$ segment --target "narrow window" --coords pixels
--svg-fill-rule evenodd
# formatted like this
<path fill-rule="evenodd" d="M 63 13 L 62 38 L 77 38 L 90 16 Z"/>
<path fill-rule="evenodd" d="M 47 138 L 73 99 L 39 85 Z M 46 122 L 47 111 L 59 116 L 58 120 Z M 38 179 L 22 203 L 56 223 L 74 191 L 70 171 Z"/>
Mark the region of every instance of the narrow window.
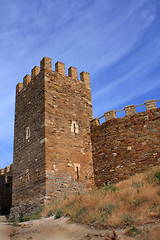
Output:
<path fill-rule="evenodd" d="M 78 126 L 76 122 L 74 121 L 72 121 L 71 128 L 71 132 L 78 134 L 79 133 L 78 128 Z"/>
<path fill-rule="evenodd" d="M 79 169 L 80 168 L 76 167 L 77 179 L 78 181 L 79 179 Z"/>
<path fill-rule="evenodd" d="M 26 181 L 28 184 L 29 180 L 29 173 L 27 173 L 26 177 Z"/>
<path fill-rule="evenodd" d="M 26 127 L 26 139 L 27 141 L 30 137 L 30 128 L 28 127 Z"/>
<path fill-rule="evenodd" d="M 29 169 L 27 169 L 25 175 L 25 179 L 27 184 L 30 180 L 29 171 Z"/>
<path fill-rule="evenodd" d="M 79 180 L 80 178 L 80 171 L 81 167 L 79 163 L 74 163 L 75 177 L 76 180 Z"/>

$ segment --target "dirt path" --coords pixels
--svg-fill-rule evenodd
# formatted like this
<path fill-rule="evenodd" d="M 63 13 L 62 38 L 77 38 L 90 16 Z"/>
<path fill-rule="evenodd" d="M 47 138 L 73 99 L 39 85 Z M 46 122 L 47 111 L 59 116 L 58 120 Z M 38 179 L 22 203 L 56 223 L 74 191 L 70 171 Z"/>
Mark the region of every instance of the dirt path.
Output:
<path fill-rule="evenodd" d="M 9 240 L 10 239 L 10 235 L 12 231 L 12 226 L 5 223 L 0 223 L 0 240 Z"/>
<path fill-rule="evenodd" d="M 43 218 L 45 219 L 31 221 L 14 225 L 6 223 L 0 223 L 0 240 L 74 240 L 91 239 L 89 236 L 94 240 L 94 239 L 99 240 L 104 239 L 106 238 L 102 238 L 106 235 L 106 230 L 98 230 L 92 229 L 86 226 L 77 224 L 73 224 L 69 223 L 67 218 L 62 218 L 55 220 L 54 221 L 54 217 L 50 217 L 52 218 Z M 86 238 L 86 237 L 88 234 L 88 238 Z"/>
<path fill-rule="evenodd" d="M 40 220 L 36 220 L 18 224 L 17 225 L 13 224 L 5 223 L 0 222 L 0 240 L 90 240 L 107 240 L 112 239 L 113 233 L 112 235 L 112 231 L 106 230 L 98 230 L 90 228 L 84 225 L 77 224 L 73 224 L 69 223 L 67 218 L 62 218 L 55 220 L 54 221 L 54 217 L 50 217 L 52 218 L 45 218 Z M 141 239 L 139 238 L 134 238 L 128 237 L 124 235 L 125 230 L 117 230 L 116 232 L 119 240 L 126 240 Z M 107 237 L 110 236 L 111 238 Z"/>
<path fill-rule="evenodd" d="M 76 240 L 81 239 L 88 234 L 92 233 L 93 234 L 98 234 L 99 232 L 100 231 L 93 230 L 85 226 L 76 224 L 69 224 L 66 218 L 62 218 L 55 220 L 54 221 L 54 217 L 50 217 L 52 218 L 48 218 L 19 224 L 19 227 L 17 227 L 12 229 L 12 234 L 13 232 L 11 239 L 14 240 L 33 240 L 31 239 L 38 240 Z M 104 233 L 104 231 L 101 232 Z"/>

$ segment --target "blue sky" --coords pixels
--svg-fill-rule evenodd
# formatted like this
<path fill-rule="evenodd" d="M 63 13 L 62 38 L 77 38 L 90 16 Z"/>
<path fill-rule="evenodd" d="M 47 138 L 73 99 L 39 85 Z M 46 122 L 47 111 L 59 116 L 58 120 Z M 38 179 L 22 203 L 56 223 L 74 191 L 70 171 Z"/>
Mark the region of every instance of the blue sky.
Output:
<path fill-rule="evenodd" d="M 53 69 L 56 61 L 64 62 L 66 66 L 66 75 L 68 67 L 73 66 L 78 68 L 78 72 L 87 71 L 91 74 L 91 80 L 92 94 L 94 117 L 100 117 L 105 111 L 113 109 L 121 109 L 130 104 L 140 104 L 150 99 L 160 99 L 160 5 L 160 0 L 154 0 L 81 0 L 77 1 L 73 0 L 28 0 L 24 1 L 20 0 L 0 0 L 0 79 L 1 83 L 0 94 L 0 156 L 0 168 L 4 167 L 12 163 L 13 155 L 14 113 L 15 97 L 15 87 L 18 82 L 22 82 L 25 75 L 30 74 L 31 70 L 35 65 L 39 65 L 40 60 L 45 56 L 53 58 Z"/>

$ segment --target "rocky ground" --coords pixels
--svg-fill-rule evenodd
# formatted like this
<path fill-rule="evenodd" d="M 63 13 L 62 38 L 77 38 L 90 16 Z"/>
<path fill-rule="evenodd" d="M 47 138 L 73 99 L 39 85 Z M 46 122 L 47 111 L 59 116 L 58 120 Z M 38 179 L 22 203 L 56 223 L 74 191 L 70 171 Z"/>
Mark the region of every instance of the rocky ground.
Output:
<path fill-rule="evenodd" d="M 27 222 L 15 224 L 5 222 L 5 218 L 0 217 L 0 240 L 90 240 L 115 240 L 120 239 L 118 240 L 123 240 L 140 239 L 138 238 L 128 237 L 124 234 L 126 230 L 120 229 L 122 230 L 116 230 L 116 234 L 114 237 L 113 230 L 98 230 L 82 225 L 69 223 L 68 219 L 63 217 L 54 221 L 54 217 L 48 218 L 44 218 L 39 220 L 35 220 Z M 142 229 L 149 226 L 141 226 L 141 230 Z M 156 227 L 159 227 L 160 225 L 158 222 Z M 150 228 L 153 226 L 151 224 Z M 154 226 L 155 228 L 155 223 Z"/>

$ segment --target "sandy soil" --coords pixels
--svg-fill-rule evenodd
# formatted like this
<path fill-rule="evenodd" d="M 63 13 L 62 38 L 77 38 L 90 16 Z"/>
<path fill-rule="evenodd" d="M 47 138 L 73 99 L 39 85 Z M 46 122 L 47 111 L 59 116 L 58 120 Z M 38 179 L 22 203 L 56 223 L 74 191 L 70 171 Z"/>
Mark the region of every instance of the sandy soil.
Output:
<path fill-rule="evenodd" d="M 5 223 L 0 223 L 0 240 L 77 240 L 90 239 L 85 237 L 88 236 L 92 236 L 92 240 L 96 240 L 105 239 L 106 234 L 110 233 L 112 236 L 112 231 L 98 230 L 93 229 L 88 227 L 84 225 L 77 224 L 73 224 L 69 223 L 68 219 L 63 217 L 59 219 L 55 220 L 54 221 L 54 217 L 50 217 L 52 218 L 45 218 L 40 220 L 36 220 L 23 223 L 20 223 L 16 225 Z"/>
<path fill-rule="evenodd" d="M 12 231 L 12 226 L 5 223 L 0 223 L 0 240 L 9 240 L 10 239 L 10 235 Z"/>
<path fill-rule="evenodd" d="M 50 217 L 52 218 L 46 218 L 17 224 L 17 225 L 9 223 L 0 222 L 0 240 L 85 240 L 89 239 L 94 240 L 107 240 L 112 239 L 113 233 L 110 229 L 110 231 L 106 230 L 98 230 L 90 228 L 84 225 L 77 224 L 73 224 L 69 223 L 68 219 L 63 217 L 59 219 L 55 220 L 54 221 L 54 217 Z M 116 231 L 119 240 L 131 240 L 135 238 L 126 237 L 124 234 L 125 230 L 121 229 Z"/>

